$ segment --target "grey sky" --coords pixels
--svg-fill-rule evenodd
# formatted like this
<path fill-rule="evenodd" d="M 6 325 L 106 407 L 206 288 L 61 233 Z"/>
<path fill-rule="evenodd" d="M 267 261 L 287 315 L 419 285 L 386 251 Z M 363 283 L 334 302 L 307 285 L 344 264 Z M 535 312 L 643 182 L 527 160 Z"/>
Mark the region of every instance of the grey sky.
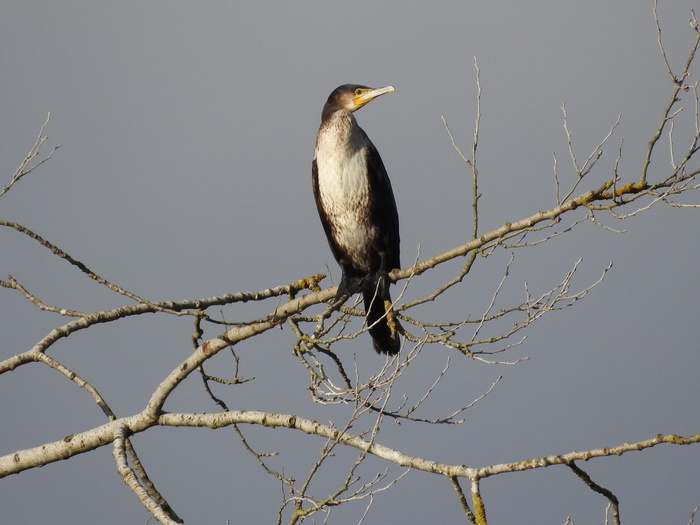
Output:
<path fill-rule="evenodd" d="M 381 153 L 393 184 L 401 220 L 402 262 L 408 266 L 420 244 L 423 258 L 468 240 L 470 230 L 470 174 L 450 144 L 441 115 L 465 150 L 469 149 L 475 114 L 475 55 L 478 59 L 483 91 L 480 147 L 481 229 L 489 230 L 555 205 L 551 152 L 557 153 L 561 181 L 572 181 L 560 106 L 565 101 L 577 156 L 585 158 L 622 113 L 622 121 L 588 190 L 610 177 L 621 138 L 625 140 L 620 171 L 626 183 L 636 180 L 645 148 L 671 91 L 658 48 L 650 1 L 587 2 L 355 2 L 166 3 L 8 2 L 0 18 L 0 187 L 7 183 L 51 110 L 48 145 L 62 144 L 54 159 L 2 197 L 0 217 L 29 227 L 113 282 L 152 300 L 193 298 L 270 287 L 330 269 L 335 283 L 341 275 L 327 246 L 311 196 L 310 163 L 322 105 L 333 88 L 347 82 L 397 87 L 355 115 Z M 481 365 L 438 346 L 426 351 L 407 388 L 430 384 L 451 354 L 455 369 L 432 408 L 441 414 L 482 394 L 499 374 L 505 376 L 493 394 L 467 413 L 467 423 L 457 428 L 387 425 L 380 442 L 432 459 L 477 466 L 642 440 L 658 433 L 698 434 L 699 246 L 698 211 L 658 208 L 626 222 L 600 217 L 622 235 L 589 224 L 543 246 L 519 251 L 510 278 L 509 298 L 522 298 L 524 281 L 540 292 L 557 283 L 580 256 L 584 259 L 575 284 L 584 288 L 613 260 L 611 275 L 584 300 L 532 327 L 526 343 L 507 357 L 532 357 L 515 367 Z M 155 430 L 135 438 L 152 477 L 180 515 L 194 523 L 268 523 L 274 521 L 280 486 L 255 465 L 231 431 Z M 122 416 L 141 410 L 154 385 L 190 352 L 191 322 L 152 315 L 81 333 L 52 349 L 100 389 Z M 109 448 L 0 480 L 0 507 L 7 523 L 143 523 L 148 516 L 119 478 Z M 685 523 L 700 500 L 700 449 L 663 446 L 644 453 L 586 463 L 593 478 L 619 495 L 625 523 Z M 101 423 L 104 417 L 87 397 L 54 373 L 36 366 L 0 377 L 0 455 L 50 441 Z M 492 523 L 563 523 L 569 514 L 578 523 L 603 523 L 604 502 L 564 467 L 487 479 L 482 487 Z M 314 407 L 305 390 L 307 375 L 290 353 L 294 337 L 287 327 L 238 348 L 256 385 L 222 392 L 232 407 L 286 412 L 337 422 L 349 413 L 342 407 Z M 47 303 L 91 312 L 125 303 L 15 231 L 0 231 L 0 273 L 13 275 Z M 373 504 L 367 523 L 464 522 L 449 483 L 413 472 Z M 42 313 L 15 292 L 0 289 L 0 359 L 25 350 L 65 319 Z M 460 290 L 425 314 L 431 318 L 479 315 L 487 304 L 511 254 L 503 252 L 479 264 Z M 693 36 L 687 22 L 692 0 L 661 0 L 660 12 L 668 58 L 676 69 L 685 59 Z M 248 429 L 259 450 L 278 450 L 301 478 L 322 442 L 297 439 L 285 449 L 290 433 Z M 167 410 L 215 411 L 198 382 L 189 381 Z M 346 346 L 368 371 L 383 364 L 366 337 Z M 463 260 L 427 275 L 407 292 L 413 298 L 453 275 Z M 227 320 L 268 314 L 269 304 L 227 309 Z M 332 523 L 356 522 L 362 512 L 350 505 L 330 519 Z M 209 365 L 221 375 L 231 374 L 229 358 L 220 357 Z M 369 477 L 387 466 L 376 460 L 365 473 Z"/>

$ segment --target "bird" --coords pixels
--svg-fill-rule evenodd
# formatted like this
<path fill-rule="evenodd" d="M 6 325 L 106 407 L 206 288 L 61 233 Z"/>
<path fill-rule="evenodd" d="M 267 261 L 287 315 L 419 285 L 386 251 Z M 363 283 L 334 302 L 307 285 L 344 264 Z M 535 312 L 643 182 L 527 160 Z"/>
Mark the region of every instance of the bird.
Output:
<path fill-rule="evenodd" d="M 394 355 L 400 351 L 399 326 L 391 309 L 388 272 L 400 266 L 399 218 L 392 187 L 383 162 L 377 149 L 355 119 L 353 113 L 377 97 L 396 90 L 393 86 L 375 88 L 354 84 L 346 84 L 338 87 L 329 96 L 323 108 L 312 164 L 312 178 L 313 192 L 320 219 L 333 255 L 343 272 L 334 303 L 346 300 L 351 295 L 361 292 L 363 296 L 369 332 L 373 340 L 373 347 L 379 353 Z"/>

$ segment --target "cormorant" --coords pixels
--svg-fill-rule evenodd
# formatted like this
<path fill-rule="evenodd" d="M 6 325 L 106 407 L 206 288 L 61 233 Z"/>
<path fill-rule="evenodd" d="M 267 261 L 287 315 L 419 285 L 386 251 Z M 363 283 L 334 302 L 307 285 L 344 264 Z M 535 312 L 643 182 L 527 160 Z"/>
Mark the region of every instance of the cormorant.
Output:
<path fill-rule="evenodd" d="M 389 178 L 377 149 L 357 123 L 352 113 L 378 96 L 395 91 L 393 85 L 374 89 L 361 85 L 346 84 L 336 88 L 330 95 L 322 111 L 322 121 L 317 134 L 312 170 L 313 191 L 319 215 L 333 255 L 342 269 L 342 277 L 335 300 L 345 300 L 351 294 L 362 292 L 367 316 L 367 323 L 376 352 L 395 354 L 400 350 L 400 340 L 391 308 L 388 273 L 395 268 L 400 268 L 398 213 Z"/>

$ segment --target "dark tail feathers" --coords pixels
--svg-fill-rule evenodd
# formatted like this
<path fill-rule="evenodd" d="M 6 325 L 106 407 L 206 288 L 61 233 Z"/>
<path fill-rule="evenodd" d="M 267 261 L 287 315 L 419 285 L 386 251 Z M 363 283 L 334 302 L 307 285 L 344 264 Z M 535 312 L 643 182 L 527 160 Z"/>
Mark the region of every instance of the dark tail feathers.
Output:
<path fill-rule="evenodd" d="M 398 331 L 391 329 L 388 322 L 389 315 L 393 315 L 392 311 L 386 316 L 385 301 L 391 302 L 388 287 L 380 286 L 374 289 L 363 291 L 363 295 L 365 307 L 367 314 L 367 324 L 369 328 L 369 332 L 373 340 L 374 349 L 379 353 L 385 353 L 393 356 L 399 352 L 401 343 Z"/>

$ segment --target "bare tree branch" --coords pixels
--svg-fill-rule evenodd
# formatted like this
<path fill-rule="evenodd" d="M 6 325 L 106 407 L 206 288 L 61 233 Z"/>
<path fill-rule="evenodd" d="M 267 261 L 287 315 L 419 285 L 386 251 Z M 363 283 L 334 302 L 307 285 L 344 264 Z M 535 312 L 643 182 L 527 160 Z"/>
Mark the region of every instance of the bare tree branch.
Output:
<path fill-rule="evenodd" d="M 591 490 L 603 495 L 607 498 L 612 509 L 614 524 L 616 525 L 620 525 L 619 510 L 619 502 L 617 497 L 609 490 L 599 485 L 592 480 L 589 475 L 573 462 L 568 464 L 568 466 Z"/>
<path fill-rule="evenodd" d="M 50 120 L 50 111 L 45 121 L 41 127 L 40 131 L 35 143 L 25 157 L 13 174 L 11 180 L 0 192 L 0 198 L 11 189 L 13 185 L 25 176 L 29 174 L 52 158 L 53 154 L 60 148 L 60 144 L 56 145 L 44 158 L 31 164 L 41 153 L 41 147 L 48 138 L 44 133 L 47 126 Z"/>
<path fill-rule="evenodd" d="M 232 427 L 243 445 L 266 473 L 280 480 L 282 499 L 278 512 L 278 524 L 289 514 L 289 523 L 299 523 L 321 512 L 327 522 L 333 508 L 352 501 L 363 501 L 362 523 L 376 495 L 389 489 L 413 469 L 449 478 L 465 517 L 473 524 L 486 525 L 486 506 L 481 491 L 481 480 L 498 475 L 557 465 L 568 466 L 590 489 L 607 497 L 615 524 L 620 523 L 618 497 L 597 483 L 575 463 L 648 449 L 660 444 L 688 445 L 700 443 L 700 434 L 685 437 L 667 433 L 637 442 L 479 467 L 439 462 L 383 444 L 379 434 L 387 418 L 396 423 L 459 424 L 463 413 L 494 391 L 500 376 L 470 402 L 460 399 L 437 415 L 428 411 L 428 401 L 444 384 L 456 357 L 449 355 L 416 395 L 399 392 L 399 385 L 411 378 L 407 371 L 427 353 L 432 342 L 460 357 L 487 363 L 513 365 L 529 358 L 512 354 L 525 340 L 524 330 L 547 314 L 570 307 L 604 280 L 613 263 L 602 269 L 598 280 L 577 289 L 573 284 L 581 263 L 579 258 L 559 280 L 537 291 L 524 282 L 524 297 L 508 302 L 503 298 L 510 285 L 516 250 L 549 242 L 587 222 L 614 231 L 599 216 L 626 219 L 661 203 L 680 208 L 697 208 L 700 204 L 685 202 L 684 197 L 699 189 L 697 155 L 700 150 L 700 121 L 697 85 L 687 83 L 700 41 L 698 22 L 692 10 L 690 22 L 695 38 L 679 74 L 675 74 L 665 50 L 655 1 L 653 10 L 659 48 L 672 83 L 671 96 L 645 149 L 638 180 L 624 183 L 619 170 L 624 141 L 620 140 L 616 153 L 606 155 L 603 151 L 620 128 L 620 115 L 583 161 L 577 159 L 574 137 L 564 105 L 562 109 L 568 152 L 575 177 L 567 190 L 561 190 L 557 154 L 553 154 L 555 195 L 550 208 L 481 233 L 477 157 L 482 115 L 480 70 L 476 60 L 476 115 L 470 153 L 464 155 L 443 116 L 449 139 L 471 173 L 473 229 L 459 245 L 421 260 L 420 249 L 412 266 L 391 272 L 393 282 L 405 281 L 386 318 L 406 337 L 401 355 L 386 359 L 379 371 L 362 372 L 357 360 L 335 351 L 337 342 L 353 339 L 367 331 L 365 313 L 357 304 L 335 304 L 336 287 L 321 289 L 322 273 L 256 292 L 225 293 L 215 297 L 174 301 L 151 301 L 103 278 L 82 262 L 23 225 L 5 220 L 1 224 L 35 241 L 97 283 L 136 303 L 92 313 L 50 305 L 12 276 L 0 284 L 46 312 L 72 318 L 44 336 L 30 348 L 0 362 L 0 375 L 30 363 L 39 363 L 56 372 L 89 395 L 105 415 L 106 423 L 59 440 L 0 456 L 0 478 L 110 445 L 119 476 L 154 518 L 163 523 L 183 523 L 149 478 L 130 438 L 155 427 Z M 84 329 L 148 313 L 194 317 L 193 352 L 160 380 L 141 412 L 119 418 L 96 387 L 52 353 L 54 344 Z M 235 346 L 286 323 L 294 337 L 293 352 L 309 375 L 310 400 L 323 405 L 347 405 L 349 414 L 337 426 L 290 414 L 229 409 L 230 401 L 211 389 L 235 386 L 253 379 L 243 377 Z M 443 298 L 477 268 L 475 262 L 507 249 L 512 253 L 481 314 L 458 313 L 451 319 L 425 320 L 419 309 Z M 316 457 L 300 482 L 273 463 L 279 451 L 259 452 L 242 431 L 243 425 L 255 425 L 271 429 L 286 428 L 323 439 Z M 163 410 L 170 396 L 191 373 L 199 374 L 208 397 L 222 411 L 215 413 L 171 413 Z M 450 276 L 416 299 L 406 296 L 415 278 L 459 256 L 467 261 Z M 0 194 L 4 195 L 22 178 L 50 159 L 58 146 L 40 160 L 48 117 L 35 143 Z M 206 311 L 213 307 L 270 300 L 267 316 L 228 322 L 223 311 L 217 316 Z M 233 352 L 233 375 L 208 375 L 204 363 L 227 347 Z M 342 475 L 332 484 L 317 482 L 328 465 L 338 463 L 337 450 L 354 450 Z M 649 166 L 659 155 L 657 145 L 664 133 L 669 139 L 668 161 L 653 174 Z M 366 478 L 362 467 L 370 455 L 390 463 L 384 470 Z M 694 115 L 681 112 L 683 100 L 694 106 Z M 462 488 L 462 480 L 470 483 L 471 504 Z M 680 137 L 690 118 L 695 129 Z M 597 172 L 604 173 L 596 183 L 590 182 Z M 401 466 L 400 475 L 390 469 Z"/>

